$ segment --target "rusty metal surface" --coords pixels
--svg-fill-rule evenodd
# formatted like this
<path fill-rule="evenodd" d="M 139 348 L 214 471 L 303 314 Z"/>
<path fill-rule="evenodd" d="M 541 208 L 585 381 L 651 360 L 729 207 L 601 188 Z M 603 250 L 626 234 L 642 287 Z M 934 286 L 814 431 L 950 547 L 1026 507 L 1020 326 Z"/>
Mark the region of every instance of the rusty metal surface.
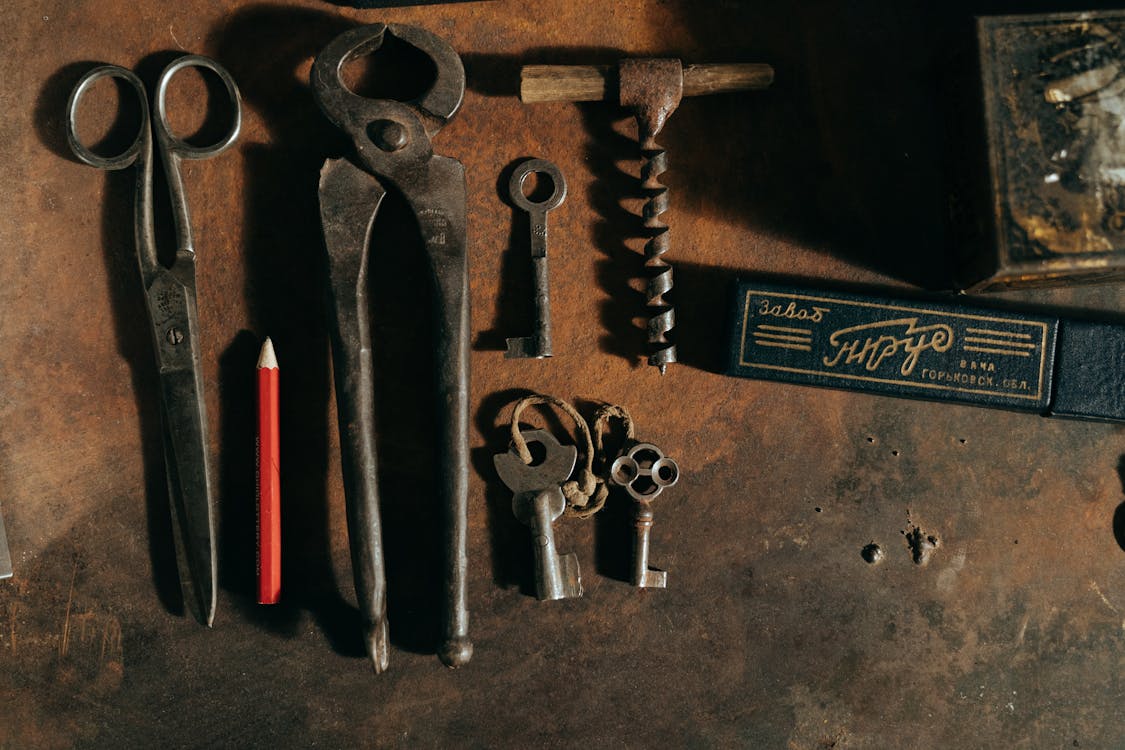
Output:
<path fill-rule="evenodd" d="M 942 126 L 937 95 L 948 35 L 970 31 L 968 4 L 921 10 L 890 2 L 775 4 L 638 0 L 522 3 L 506 0 L 366 12 L 315 2 L 271 3 L 189 0 L 173 5 L 84 0 L 13 1 L 0 28 L 0 185 L 0 496 L 16 575 L 0 584 L 0 747 L 137 746 L 410 746 L 1113 747 L 1125 744 L 1119 709 L 1125 699 L 1125 524 L 1122 428 L 716 376 L 727 281 L 749 271 L 865 284 L 947 286 L 952 263 L 943 246 Z M 421 249 L 378 253 L 371 271 L 383 523 L 393 655 L 390 671 L 376 678 L 364 656 L 352 594 L 324 312 L 315 185 L 324 156 L 347 148 L 317 110 L 306 85 L 312 56 L 343 29 L 377 20 L 421 25 L 446 38 L 464 58 L 469 86 L 462 111 L 434 144 L 466 164 L 473 323 L 469 583 L 474 661 L 452 672 L 435 660 L 441 599 L 431 374 Z M 230 70 L 245 96 L 244 137 L 224 159 L 184 165 L 196 235 L 204 373 L 219 494 L 220 589 L 214 630 L 199 627 L 181 612 L 166 511 L 155 376 L 131 248 L 133 179 L 90 170 L 68 157 L 61 119 L 70 87 L 95 61 L 122 64 L 151 77 L 180 49 L 210 55 Z M 618 496 L 594 521 L 557 524 L 559 548 L 578 553 L 585 591 L 582 599 L 536 602 L 527 534 L 490 462 L 505 447 L 504 409 L 524 389 L 628 405 L 638 429 L 686 468 L 650 533 L 670 588 L 640 591 L 629 584 L 630 502 Z M 627 112 L 601 104 L 521 106 L 515 94 L 520 63 L 608 63 L 638 55 L 774 63 L 778 78 L 770 92 L 684 100 L 660 137 L 674 159 L 664 178 L 675 193 L 678 365 L 663 378 L 644 365 L 643 280 L 634 138 Z M 552 217 L 552 324 L 558 355 L 549 360 L 504 361 L 502 339 L 522 323 L 531 280 L 502 194 L 515 161 L 532 154 L 553 160 L 567 176 L 571 198 Z M 259 336 L 272 336 L 281 365 L 285 604 L 267 609 L 253 603 L 253 384 Z M 1121 313 L 1120 286 L 1019 293 L 1025 303 Z M 389 312 L 413 306 L 421 316 L 406 325 Z"/>

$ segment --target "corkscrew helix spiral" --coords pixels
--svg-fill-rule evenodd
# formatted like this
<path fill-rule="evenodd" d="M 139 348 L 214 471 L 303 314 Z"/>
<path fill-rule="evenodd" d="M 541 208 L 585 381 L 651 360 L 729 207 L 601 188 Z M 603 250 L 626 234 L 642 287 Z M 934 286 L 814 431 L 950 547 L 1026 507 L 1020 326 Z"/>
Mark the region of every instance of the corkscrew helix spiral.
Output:
<path fill-rule="evenodd" d="M 641 188 L 646 200 L 641 212 L 647 238 L 644 246 L 646 278 L 646 304 L 649 315 L 647 327 L 648 365 L 657 366 L 663 376 L 668 365 L 677 361 L 676 344 L 667 337 L 675 324 L 674 307 L 666 297 L 673 287 L 672 268 L 663 257 L 670 247 L 669 229 L 660 216 L 669 209 L 669 189 L 658 179 L 667 169 L 666 151 L 655 140 L 666 119 L 678 105 L 683 91 L 683 70 L 679 60 L 671 59 L 623 60 L 619 67 L 619 96 L 621 104 L 632 108 L 637 122 L 642 161 L 640 170 Z"/>
<path fill-rule="evenodd" d="M 668 364 L 676 362 L 676 347 L 668 338 L 668 334 L 675 326 L 675 308 L 665 297 L 673 287 L 672 268 L 662 257 L 670 247 L 669 226 L 660 218 L 669 208 L 669 188 L 659 181 L 659 176 L 667 170 L 666 151 L 651 137 L 641 144 L 642 162 L 640 173 L 643 194 L 647 197 L 641 213 L 648 238 L 644 244 L 645 265 L 648 275 L 646 281 L 646 303 L 649 313 L 647 325 L 648 363 L 659 368 L 663 375 Z"/>

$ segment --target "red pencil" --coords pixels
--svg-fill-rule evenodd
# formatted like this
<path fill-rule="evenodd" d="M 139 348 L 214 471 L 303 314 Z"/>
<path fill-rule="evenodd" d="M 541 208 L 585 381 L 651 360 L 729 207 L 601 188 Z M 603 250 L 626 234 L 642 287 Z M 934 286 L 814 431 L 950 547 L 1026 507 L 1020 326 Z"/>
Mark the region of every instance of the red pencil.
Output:
<path fill-rule="evenodd" d="M 281 550 L 279 448 L 279 373 L 277 361 L 271 340 L 267 337 L 262 346 L 257 366 L 258 419 L 256 443 L 257 463 L 256 479 L 258 503 L 258 552 L 257 556 L 258 600 L 259 604 L 275 604 L 279 600 L 281 584 Z"/>

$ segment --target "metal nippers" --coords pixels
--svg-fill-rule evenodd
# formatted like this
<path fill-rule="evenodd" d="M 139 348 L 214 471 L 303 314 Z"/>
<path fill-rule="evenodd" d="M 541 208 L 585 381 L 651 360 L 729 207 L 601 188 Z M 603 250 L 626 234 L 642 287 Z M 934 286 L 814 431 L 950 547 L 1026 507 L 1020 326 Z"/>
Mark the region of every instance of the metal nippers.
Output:
<path fill-rule="evenodd" d="M 422 29 L 408 25 L 376 24 L 347 31 L 334 39 L 317 57 L 310 72 L 313 93 L 325 115 L 351 138 L 355 149 L 344 158 L 325 161 L 319 184 L 320 210 L 328 263 L 329 315 L 352 564 L 358 602 L 364 623 L 366 648 L 376 672 L 385 670 L 388 660 L 386 587 L 378 502 L 370 324 L 367 300 L 367 276 L 370 230 L 388 189 L 401 194 L 417 219 L 434 281 L 437 402 L 444 426 L 439 435 L 439 491 L 442 496 L 447 554 L 444 573 L 445 610 L 440 658 L 451 668 L 467 663 L 471 657 L 466 596 L 467 559 L 469 316 L 466 244 L 466 190 L 463 164 L 455 159 L 434 154 L 430 139 L 459 111 L 465 88 L 465 73 L 459 57 L 445 41 Z M 351 92 L 342 81 L 341 68 L 349 61 L 379 49 L 388 35 L 426 54 L 437 72 L 431 88 L 412 102 L 368 99 Z"/>

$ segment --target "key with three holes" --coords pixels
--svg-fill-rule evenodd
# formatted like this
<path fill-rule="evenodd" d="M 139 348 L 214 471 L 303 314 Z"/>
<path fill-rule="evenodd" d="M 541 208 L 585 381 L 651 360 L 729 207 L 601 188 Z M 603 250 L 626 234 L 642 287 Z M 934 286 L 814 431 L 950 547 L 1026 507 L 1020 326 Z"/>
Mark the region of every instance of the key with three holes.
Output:
<path fill-rule="evenodd" d="M 654 516 L 650 503 L 666 488 L 672 486 L 679 480 L 679 468 L 675 461 L 665 456 L 659 448 L 649 443 L 637 443 L 613 462 L 610 472 L 610 482 L 625 488 L 634 501 L 634 524 L 632 585 L 639 587 L 666 588 L 667 575 L 665 571 L 648 567 L 650 536 Z"/>
<path fill-rule="evenodd" d="M 534 279 L 535 313 L 534 317 L 535 333 L 528 337 L 510 337 L 506 339 L 507 350 L 504 358 L 544 358 L 552 356 L 549 286 L 547 251 L 548 236 L 547 213 L 562 204 L 565 199 L 567 190 L 566 183 L 559 168 L 551 162 L 541 159 L 532 159 L 519 165 L 514 172 L 509 183 L 511 201 L 530 215 L 530 247 Z M 534 202 L 525 195 L 523 184 L 532 173 L 550 178 L 553 188 L 552 194 L 541 202 Z"/>
<path fill-rule="evenodd" d="M 535 558 L 535 574 L 538 600 L 552 600 L 579 597 L 583 594 L 578 563 L 576 554 L 559 555 L 556 549 L 552 523 L 565 511 L 565 499 L 561 487 L 573 470 L 577 456 L 577 449 L 572 445 L 563 446 L 549 432 L 542 430 L 524 430 L 520 432 L 529 447 L 538 442 L 546 452 L 543 460 L 535 465 L 524 464 L 513 445 L 508 452 L 494 455 L 494 464 L 501 479 L 514 494 L 512 506 L 514 515 L 532 530 Z"/>

